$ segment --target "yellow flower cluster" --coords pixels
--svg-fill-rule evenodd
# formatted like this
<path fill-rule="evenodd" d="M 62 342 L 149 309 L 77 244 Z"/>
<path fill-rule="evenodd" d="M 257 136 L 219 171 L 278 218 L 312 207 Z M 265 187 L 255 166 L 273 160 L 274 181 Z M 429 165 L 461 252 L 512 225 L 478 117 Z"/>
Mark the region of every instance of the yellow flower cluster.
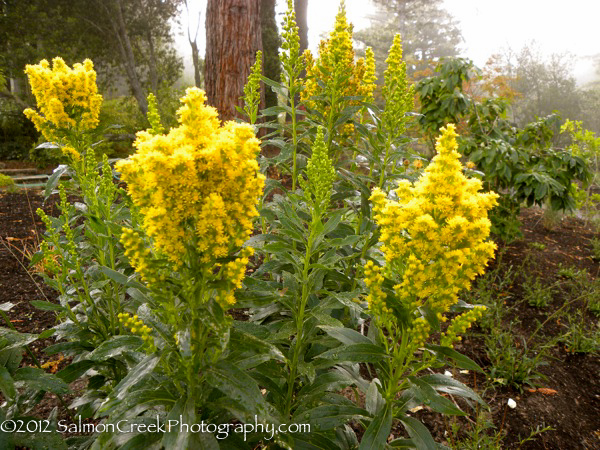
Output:
<path fill-rule="evenodd" d="M 396 34 L 386 60 L 387 68 L 384 73 L 384 83 L 382 94 L 385 101 L 385 107 L 382 116 L 382 121 L 384 125 L 395 138 L 403 134 L 406 127 L 407 118 L 405 114 L 413 108 L 414 104 L 414 86 L 409 86 L 406 74 L 406 62 L 403 61 L 403 56 L 402 43 L 400 34 Z"/>
<path fill-rule="evenodd" d="M 158 105 L 156 97 L 153 93 L 149 93 L 147 98 L 148 104 L 148 110 L 147 117 L 151 127 L 148 131 L 154 134 L 164 134 L 165 130 L 162 124 L 158 108 Z"/>
<path fill-rule="evenodd" d="M 306 170 L 309 183 L 315 197 L 315 206 L 322 212 L 328 208 L 334 181 L 336 177 L 336 172 L 331 160 L 328 155 L 327 147 L 324 141 L 323 128 L 319 126 L 313 147 L 311 157 L 308 161 Z"/>
<path fill-rule="evenodd" d="M 251 234 L 254 217 L 258 215 L 256 205 L 264 184 L 264 176 L 260 174 L 256 158 L 260 148 L 251 125 L 228 122 L 221 127 L 216 109 L 204 104 L 206 99 L 204 92 L 196 88 L 189 88 L 181 100 L 183 105 L 178 111 L 180 125 L 165 135 L 153 135 L 148 132 L 139 132 L 135 141 L 136 153 L 125 160 L 120 161 L 116 167 L 128 185 L 128 191 L 143 217 L 142 226 L 147 235 L 152 238 L 155 249 L 165 255 L 177 267 L 184 262 L 187 249 L 193 249 L 195 253 L 191 257 L 207 263 L 228 255 L 233 248 L 241 246 Z"/>
<path fill-rule="evenodd" d="M 61 147 L 62 154 L 74 161 L 80 161 L 81 159 L 81 154 L 76 150 L 72 147 L 68 145 Z"/>
<path fill-rule="evenodd" d="M 236 259 L 226 264 L 223 268 L 221 279 L 224 284 L 217 291 L 216 301 L 225 309 L 226 309 L 235 303 L 234 291 L 242 287 L 242 282 L 245 276 L 245 271 L 249 261 L 249 257 L 253 255 L 254 251 L 251 247 L 244 247 Z"/>
<path fill-rule="evenodd" d="M 326 85 L 328 89 L 336 91 L 338 99 L 345 96 L 364 96 L 367 100 L 372 100 L 375 87 L 375 60 L 373 50 L 368 46 L 365 59 L 361 58 L 355 61 L 355 55 L 353 47 L 353 26 L 347 20 L 343 1 L 336 17 L 335 26 L 328 40 L 322 40 L 319 45 L 319 56 L 316 62 L 309 51 L 305 50 L 306 74 L 305 88 L 301 94 L 301 99 L 305 101 L 310 108 L 316 109 L 327 116 L 329 108 L 324 102 L 314 102 L 311 97 L 324 94 L 322 84 Z"/>
<path fill-rule="evenodd" d="M 255 64 L 252 66 L 251 71 L 246 84 L 243 89 L 244 93 L 244 110 L 251 124 L 255 124 L 261 99 L 260 85 L 262 72 L 262 51 L 258 50 L 256 54 Z"/>
<path fill-rule="evenodd" d="M 139 233 L 131 229 L 126 228 L 122 228 L 122 232 L 120 240 L 125 249 L 125 254 L 132 265 L 140 275 L 143 281 L 150 285 L 158 282 L 161 278 L 156 267 L 151 250 L 145 243 Z"/>
<path fill-rule="evenodd" d="M 129 328 L 132 333 L 140 336 L 144 342 L 151 348 L 149 349 L 154 349 L 154 339 L 151 335 L 152 328 L 151 328 L 144 324 L 142 320 L 139 319 L 137 315 L 132 316 L 127 313 L 119 313 L 117 316 L 121 324 L 125 327 Z"/>
<path fill-rule="evenodd" d="M 39 113 L 29 107 L 23 112 L 35 125 L 48 141 L 58 141 L 64 136 L 66 131 L 73 130 L 80 132 L 93 129 L 98 125 L 102 98 L 97 92 L 96 77 L 92 61 L 87 58 L 83 64 L 77 62 L 71 70 L 60 57 L 53 59 L 51 68 L 47 60 L 42 60 L 38 65 L 27 65 L 25 71 L 28 77 L 32 92 L 36 99 Z"/>
<path fill-rule="evenodd" d="M 373 261 L 368 261 L 364 268 L 365 283 L 369 291 L 367 298 L 369 309 L 375 317 L 384 317 L 392 313 L 392 310 L 386 304 L 386 300 L 387 296 L 383 290 L 382 287 L 384 280 L 381 267 L 374 265 Z"/>
<path fill-rule="evenodd" d="M 453 347 L 453 343 L 462 339 L 460 335 L 464 333 L 475 322 L 481 317 L 486 309 L 486 307 L 482 305 L 477 305 L 472 309 L 454 318 L 448 327 L 445 333 L 442 334 L 441 341 L 441 345 L 449 347 Z"/>
<path fill-rule="evenodd" d="M 441 320 L 445 320 L 444 314 L 458 299 L 457 295 L 461 290 L 470 288 L 472 280 L 479 274 L 483 273 L 488 260 L 494 256 L 495 244 L 487 240 L 491 225 L 486 213 L 496 204 L 497 193 L 481 193 L 482 185 L 480 180 L 466 178 L 463 174 L 458 152 L 454 125 L 448 125 L 437 140 L 437 154 L 416 183 L 401 181 L 396 191 L 397 201 L 387 199 L 383 192 L 376 187 L 371 197 L 376 222 L 380 225 L 382 246 L 386 261 L 385 274 L 396 281 L 394 288 L 395 299 L 379 295 L 377 290 L 370 289 L 369 302 L 371 311 L 385 313 L 393 300 L 399 302 L 399 306 L 410 314 L 425 303 Z M 373 266 L 367 265 L 367 283 L 372 283 Z"/>
<path fill-rule="evenodd" d="M 296 23 L 296 19 L 293 0 L 287 0 L 287 8 L 282 25 L 282 41 L 280 57 L 283 68 L 288 72 L 287 76 L 295 79 L 302 69 L 303 65 L 300 56 L 300 46 L 299 29 Z M 282 71 L 281 78 L 285 84 L 286 75 Z"/>

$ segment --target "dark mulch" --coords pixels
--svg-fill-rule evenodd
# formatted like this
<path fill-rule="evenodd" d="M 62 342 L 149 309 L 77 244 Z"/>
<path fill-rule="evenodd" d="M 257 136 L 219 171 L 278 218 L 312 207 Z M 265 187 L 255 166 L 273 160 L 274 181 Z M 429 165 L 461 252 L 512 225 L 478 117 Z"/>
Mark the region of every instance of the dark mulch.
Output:
<path fill-rule="evenodd" d="M 484 392 L 484 396 L 489 405 L 496 430 L 504 434 L 503 448 L 517 448 L 516 443 L 539 425 L 553 426 L 554 430 L 542 434 L 534 440 L 525 444 L 522 448 L 543 449 L 600 449 L 600 357 L 589 355 L 572 355 L 557 347 L 551 354 L 550 364 L 541 370 L 548 377 L 540 384 L 558 392 L 554 395 L 545 395 L 538 392 L 519 391 L 505 387 Z M 26 254 L 36 250 L 38 233 L 44 228 L 34 211 L 41 206 L 49 213 L 53 212 L 52 201 L 43 207 L 41 195 L 21 192 L 17 193 L 0 192 L 0 236 L 2 240 L 0 247 L 0 303 L 9 302 L 16 304 L 9 314 L 10 320 L 19 331 L 37 333 L 53 326 L 55 321 L 54 313 L 36 310 L 28 303 L 32 300 L 56 299 L 56 294 L 44 287 L 39 279 L 28 272 Z M 600 274 L 599 262 L 593 260 L 590 240 L 597 235 L 579 219 L 566 217 L 550 231 L 543 227 L 541 211 L 530 209 L 522 213 L 524 238 L 509 245 L 504 256 L 504 263 L 520 267 L 525 254 L 532 258 L 531 269 L 547 283 L 556 282 L 559 264 L 587 270 L 594 278 Z M 437 440 L 449 443 L 448 420 L 425 409 L 413 414 L 425 422 Z M 477 361 L 485 368 L 487 362 L 481 338 L 471 337 L 464 340 L 459 349 Z M 527 325 L 541 319 L 565 299 L 559 297 L 556 304 L 543 313 L 533 308 L 519 308 L 518 317 L 524 325 L 523 332 L 527 332 Z M 461 374 L 454 370 L 455 376 L 479 391 L 484 382 L 483 375 Z M 42 363 L 52 359 L 43 353 L 41 348 L 52 343 L 50 339 L 33 345 L 33 350 Z M 58 402 L 50 397 L 37 413 L 42 417 Z M 518 300 L 523 294 L 518 282 L 511 289 L 511 299 Z M 506 406 L 508 397 L 517 401 L 517 408 L 511 410 Z M 542 250 L 531 248 L 531 242 L 543 243 L 546 247 Z M 546 332 L 551 334 L 560 330 L 557 325 Z M 399 436 L 403 430 L 399 428 L 395 431 Z"/>

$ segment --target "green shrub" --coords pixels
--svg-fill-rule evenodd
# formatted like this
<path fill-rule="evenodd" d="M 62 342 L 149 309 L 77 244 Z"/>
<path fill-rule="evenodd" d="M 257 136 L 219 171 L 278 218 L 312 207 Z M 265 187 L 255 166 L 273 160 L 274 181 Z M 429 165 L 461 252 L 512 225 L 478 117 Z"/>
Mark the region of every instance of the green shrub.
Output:
<path fill-rule="evenodd" d="M 20 108 L 13 102 L 0 99 L 0 160 L 20 160 L 27 159 L 29 150 L 36 141 L 39 135 L 32 123 L 23 114 Z"/>
<path fill-rule="evenodd" d="M 524 298 L 528 305 L 537 308 L 545 308 L 550 304 L 553 298 L 552 293 L 552 286 L 544 286 L 539 278 L 535 278 L 535 279 L 528 277 L 522 285 L 524 292 Z"/>
<path fill-rule="evenodd" d="M 465 89 L 466 82 L 475 83 L 478 71 L 470 61 L 462 59 L 444 61 L 436 68 L 437 74 L 419 81 L 417 89 L 421 102 L 420 126 L 430 140 L 439 126 L 449 122 L 466 123 L 466 132 L 462 133 L 460 141 L 460 153 L 468 157 L 480 171 L 485 186 L 501 195 L 499 206 L 492 213 L 493 233 L 507 242 L 520 236 L 520 223 L 518 219 L 521 204 L 545 206 L 553 210 L 572 211 L 576 208 L 576 192 L 573 186 L 576 180 L 586 185 L 591 179 L 588 158 L 570 149 L 565 150 L 552 147 L 555 130 L 560 120 L 557 114 L 539 118 L 518 130 L 507 118 L 510 100 L 500 97 L 492 97 L 479 100 L 468 95 Z"/>
<path fill-rule="evenodd" d="M 2 174 L 0 174 L 0 188 L 11 187 L 9 186 L 14 186 L 14 180 L 9 176 Z"/>

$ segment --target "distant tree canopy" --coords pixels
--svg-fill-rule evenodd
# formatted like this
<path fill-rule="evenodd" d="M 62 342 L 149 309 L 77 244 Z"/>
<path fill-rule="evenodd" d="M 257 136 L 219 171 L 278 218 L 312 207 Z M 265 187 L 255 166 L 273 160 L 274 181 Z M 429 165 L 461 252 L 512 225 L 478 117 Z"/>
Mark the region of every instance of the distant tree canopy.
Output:
<path fill-rule="evenodd" d="M 494 55 L 495 65 L 498 72 L 505 76 L 509 86 L 517 94 L 511 103 L 511 110 L 514 121 L 520 126 L 533 121 L 538 117 L 546 116 L 557 110 L 563 119 L 580 120 L 587 129 L 600 133 L 600 119 L 597 112 L 600 107 L 600 88 L 595 82 L 579 88 L 573 74 L 574 56 L 566 53 L 544 56 L 538 46 L 534 43 L 530 43 L 517 52 L 510 50 L 501 55 Z"/>
<path fill-rule="evenodd" d="M 377 74 L 379 82 L 382 82 L 382 76 L 388 51 L 396 33 L 401 33 L 404 57 L 407 62 L 407 68 L 409 75 L 428 68 L 433 69 L 440 58 L 459 55 L 458 47 L 462 40 L 461 33 L 454 19 L 443 7 L 443 0 L 374 0 L 379 9 L 371 18 L 371 25 L 368 29 L 359 31 L 354 34 L 355 39 L 365 45 L 373 48 L 377 64 Z"/>
<path fill-rule="evenodd" d="M 176 15 L 183 0 L 0 0 L 0 64 L 9 78 L 22 78 L 25 65 L 60 56 L 69 63 L 89 58 L 95 62 L 102 82 L 109 83 L 114 80 L 114 73 L 124 76 L 143 114 L 147 111 L 146 96 L 148 91 L 156 92 L 164 86 L 171 86 L 181 74 L 182 64 L 174 49 L 170 22 Z"/>
<path fill-rule="evenodd" d="M 548 58 L 544 58 L 539 50 L 532 44 L 524 47 L 517 53 L 509 52 L 505 57 L 505 72 L 512 80 L 512 87 L 521 94 L 513 104 L 513 112 L 516 123 L 523 124 L 533 121 L 536 116 L 547 116 L 557 109 L 563 117 L 575 119 L 579 118 L 581 111 L 581 95 L 577 88 L 575 79 L 572 73 L 573 59 L 571 55 L 565 54 L 552 54 Z"/>

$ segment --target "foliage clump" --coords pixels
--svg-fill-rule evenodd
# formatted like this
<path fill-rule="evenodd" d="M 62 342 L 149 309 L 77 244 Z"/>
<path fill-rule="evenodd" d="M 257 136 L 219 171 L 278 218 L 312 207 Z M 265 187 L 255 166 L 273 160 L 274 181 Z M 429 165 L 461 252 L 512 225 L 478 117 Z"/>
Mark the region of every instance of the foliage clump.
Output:
<path fill-rule="evenodd" d="M 0 174 L 0 188 L 9 187 L 14 186 L 14 181 L 10 176 L 2 174 Z"/>

